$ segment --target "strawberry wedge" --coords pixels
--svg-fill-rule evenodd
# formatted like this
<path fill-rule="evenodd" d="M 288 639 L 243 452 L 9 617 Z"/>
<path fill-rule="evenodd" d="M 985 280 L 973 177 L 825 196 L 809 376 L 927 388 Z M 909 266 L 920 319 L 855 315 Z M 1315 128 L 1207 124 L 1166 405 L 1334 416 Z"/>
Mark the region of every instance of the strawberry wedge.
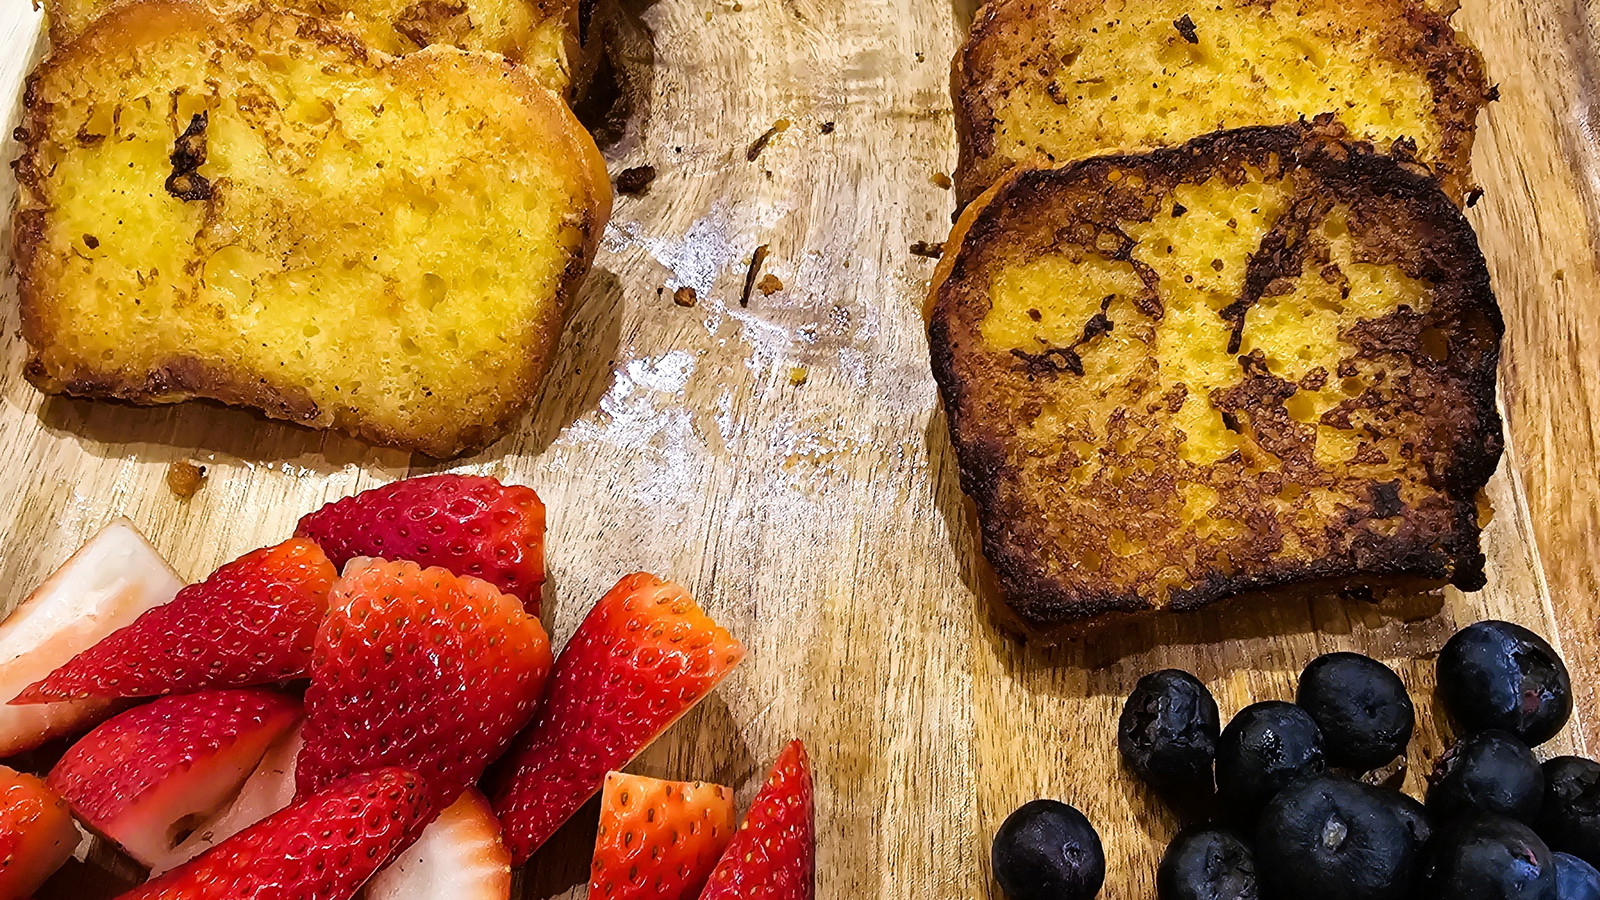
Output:
<path fill-rule="evenodd" d="M 419 776 L 401 769 L 387 768 L 344 779 L 248 828 L 191 861 L 122 896 L 126 900 L 349 900 L 378 869 L 406 847 L 432 816 Z"/>
<path fill-rule="evenodd" d="M 299 717 L 299 702 L 263 688 L 206 692 L 170 697 L 128 710 L 96 728 L 70 748 L 48 774 L 48 784 L 67 800 L 75 816 L 90 828 L 118 844 L 147 867 L 173 850 L 188 825 L 223 806 L 240 788 L 271 745 L 292 727 Z"/>
<path fill-rule="evenodd" d="M 58 794 L 37 777 L 0 766 L 0 900 L 14 900 L 30 895 L 70 858 L 79 841 L 79 833 L 74 825 L 67 805 Z"/>
<path fill-rule="evenodd" d="M 170 602 L 147 611 L 22 692 L 12 703 L 21 704 L 73 699 L 153 696 L 202 690 L 268 684 L 305 675 L 310 665 L 312 636 L 326 611 L 328 594 L 337 572 L 319 547 L 308 539 L 292 539 L 276 546 L 257 550 L 225 565 L 203 581 L 183 588 Z"/>
<path fill-rule="evenodd" d="M 438 474 L 404 479 L 330 503 L 300 519 L 296 534 L 316 541 L 341 570 L 350 559 L 363 556 L 412 561 L 424 567 L 438 566 L 460 575 L 482 579 L 520 600 L 531 614 L 538 615 L 545 576 L 544 545 L 546 510 L 536 492 L 524 486 L 507 486 L 492 478 L 454 474 Z"/>
<path fill-rule="evenodd" d="M 294 798 L 294 774 L 295 760 L 302 745 L 300 729 L 296 728 L 278 740 L 268 751 L 234 797 L 193 829 L 192 833 L 168 852 L 153 858 L 149 864 L 152 876 L 161 874 L 186 862 L 291 804 Z"/>
<path fill-rule="evenodd" d="M 10 701 L 27 688 L 119 628 L 136 620 L 143 612 L 172 600 L 184 583 L 127 519 L 117 519 L 96 534 L 0 623 L 0 702 Z M 84 730 L 117 709 L 115 704 L 101 699 L 26 706 L 0 705 L 0 758 L 9 757 L 55 739 Z"/>
<path fill-rule="evenodd" d="M 715 869 L 700 900 L 812 900 L 814 894 L 815 848 L 813 814 L 813 786 L 808 757 L 801 741 L 794 741 L 783 750 L 730 845 Z"/>
<path fill-rule="evenodd" d="M 613 772 L 606 777 L 588 897 L 601 900 L 695 900 L 734 834 L 733 793 L 725 786 L 700 782 L 684 783 Z"/>
<path fill-rule="evenodd" d="M 521 736 L 497 774 L 492 799 L 506 831 L 506 842 L 516 865 L 522 864 L 601 787 L 608 771 L 621 768 L 705 696 L 737 665 L 745 653 L 742 645 L 701 611 L 685 588 L 642 572 L 624 577 L 589 613 L 557 660 L 548 694 L 532 726 Z"/>
<path fill-rule="evenodd" d="M 423 776 L 434 813 L 454 802 L 506 748 L 533 715 L 551 667 L 551 650 L 543 627 L 514 599 L 484 581 L 413 563 L 375 560 L 356 569 L 335 583 L 328 616 L 318 631 L 307 694 L 304 742 L 296 767 L 297 796 L 305 797 L 344 776 L 385 766 L 402 766 Z"/>

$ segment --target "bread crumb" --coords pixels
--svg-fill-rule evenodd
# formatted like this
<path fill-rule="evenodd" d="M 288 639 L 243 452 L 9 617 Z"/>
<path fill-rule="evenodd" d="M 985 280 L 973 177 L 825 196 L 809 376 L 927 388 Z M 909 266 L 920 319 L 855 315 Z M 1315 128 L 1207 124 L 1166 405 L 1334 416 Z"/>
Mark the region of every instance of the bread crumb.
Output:
<path fill-rule="evenodd" d="M 910 252 L 914 255 L 928 258 L 937 259 L 942 257 L 943 249 L 943 242 L 937 242 L 917 241 L 910 245 Z"/>
<path fill-rule="evenodd" d="M 641 165 L 626 169 L 619 173 L 615 180 L 616 189 L 620 193 L 627 195 L 633 195 L 645 193 L 657 176 L 657 170 L 652 165 Z"/>
<path fill-rule="evenodd" d="M 804 367 L 792 367 L 789 372 L 788 379 L 790 385 L 796 387 L 804 385 L 808 380 L 808 370 Z"/>
<path fill-rule="evenodd" d="M 945 172 L 936 171 L 930 177 L 930 182 L 942 189 L 949 190 L 952 186 L 952 179 Z"/>
<path fill-rule="evenodd" d="M 692 287 L 688 286 L 680 286 L 674 293 L 673 297 L 674 301 L 678 306 L 685 307 L 694 307 L 698 299 L 696 290 Z"/>
<path fill-rule="evenodd" d="M 754 162 L 761 154 L 775 137 L 788 129 L 791 123 L 785 118 L 780 118 L 751 144 L 745 153 L 747 161 Z"/>
<path fill-rule="evenodd" d="M 761 244 L 753 251 L 744 282 L 739 302 L 741 307 L 748 307 L 750 298 L 757 279 L 757 275 L 769 251 L 768 244 Z"/>
<path fill-rule="evenodd" d="M 188 460 L 176 460 L 169 465 L 166 475 L 166 482 L 173 494 L 182 500 L 188 500 L 203 486 L 207 477 L 206 469 Z"/>
<path fill-rule="evenodd" d="M 784 285 L 778 277 L 771 273 L 766 273 L 757 284 L 757 287 L 764 296 L 769 296 L 783 289 Z"/>

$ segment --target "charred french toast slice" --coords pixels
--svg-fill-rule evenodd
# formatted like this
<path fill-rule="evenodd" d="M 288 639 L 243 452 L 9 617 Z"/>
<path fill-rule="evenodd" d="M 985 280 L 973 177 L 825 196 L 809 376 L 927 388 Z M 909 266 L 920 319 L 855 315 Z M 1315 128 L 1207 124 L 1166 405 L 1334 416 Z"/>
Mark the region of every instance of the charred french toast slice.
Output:
<path fill-rule="evenodd" d="M 610 208 L 610 186 L 599 150 L 559 97 L 525 71 L 497 57 L 435 47 L 397 58 L 381 54 L 305 15 L 263 6 L 225 14 L 185 0 L 153 0 L 117 8 L 41 63 L 25 92 L 13 241 L 30 380 L 45 391 L 147 404 L 208 397 L 313 427 L 341 429 L 380 443 L 444 457 L 483 447 L 517 422 L 541 383 L 570 299 L 585 276 Z"/>
<path fill-rule="evenodd" d="M 1503 447 L 1494 380 L 1503 325 L 1473 230 L 1435 183 L 1362 146 L 1297 125 L 1226 132 L 1150 154 L 1096 158 L 1056 170 L 1023 170 L 1004 180 L 965 211 L 947 247 L 928 302 L 931 354 L 966 492 L 975 500 L 984 548 L 1014 622 L 1035 633 L 1070 630 L 1088 619 L 1201 607 L 1234 594 L 1291 585 L 1383 588 L 1399 581 L 1477 589 L 1485 580 L 1477 501 Z"/>
<path fill-rule="evenodd" d="M 580 94 L 598 60 L 600 45 L 596 16 L 600 0 L 285 0 L 278 4 L 305 13 L 347 31 L 371 47 L 396 56 L 439 43 L 472 51 L 497 53 L 528 68 L 542 82 L 560 93 Z M 122 3 L 139 0 L 44 0 L 52 43 L 59 45 L 72 41 L 101 16 Z M 247 6 L 250 0 L 210 0 L 214 8 L 227 11 Z"/>
<path fill-rule="evenodd" d="M 1469 186 L 1469 162 L 1478 111 L 1491 97 L 1479 55 L 1442 15 L 1413 0 L 1222 0 L 1198 5 L 1178 0 L 1113 0 L 1106 4 L 1074 0 L 993 0 L 979 11 L 968 38 L 954 59 L 952 85 L 960 154 L 955 180 L 959 202 L 968 202 L 1012 167 L 1046 168 L 1104 154 L 1140 152 L 1179 144 L 1212 131 L 1262 125 L 1282 125 L 1331 113 L 1356 136 L 1398 156 L 1406 155 L 1431 168 L 1458 203 Z"/>

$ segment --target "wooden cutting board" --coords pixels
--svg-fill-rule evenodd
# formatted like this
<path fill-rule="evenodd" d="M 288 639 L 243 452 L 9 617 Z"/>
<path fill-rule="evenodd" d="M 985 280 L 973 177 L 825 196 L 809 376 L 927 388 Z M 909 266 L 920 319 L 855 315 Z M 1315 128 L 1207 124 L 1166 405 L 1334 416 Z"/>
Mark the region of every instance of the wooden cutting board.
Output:
<path fill-rule="evenodd" d="M 1473 212 L 1509 324 L 1503 382 L 1511 445 L 1490 491 L 1497 512 L 1487 534 L 1490 586 L 1476 594 L 1413 599 L 1385 611 L 1327 601 L 1223 609 L 1103 632 L 1054 651 L 1023 647 L 990 626 L 970 522 L 929 373 L 918 307 L 933 263 L 907 251 L 912 242 L 943 240 L 954 201 L 933 179 L 955 162 L 947 63 L 973 12 L 965 0 L 664 0 L 627 6 L 629 72 L 639 103 L 608 153 L 614 170 L 649 163 L 661 173 L 646 196 L 622 197 L 535 413 L 511 439 L 447 467 L 534 485 L 550 507 L 548 625 L 558 644 L 618 576 L 642 568 L 684 581 L 750 647 L 750 657 L 719 692 L 649 750 L 632 768 L 649 775 L 721 781 L 737 788 L 743 808 L 783 742 L 804 737 L 818 769 L 819 898 L 997 898 L 987 870 L 989 836 L 1012 807 L 1040 795 L 1084 808 L 1107 841 L 1109 898 L 1152 898 L 1155 863 L 1176 822 L 1117 766 L 1113 730 L 1122 699 L 1140 674 L 1165 665 L 1189 668 L 1212 686 L 1226 715 L 1255 699 L 1289 698 L 1298 669 L 1318 652 L 1351 647 L 1392 662 L 1419 698 L 1420 728 L 1410 753 L 1412 791 L 1443 746 L 1431 701 L 1432 655 L 1457 626 L 1491 615 L 1521 622 L 1551 637 L 1572 666 L 1580 713 L 1549 751 L 1600 749 L 1600 637 L 1595 633 L 1600 587 L 1600 146 L 1600 20 L 1592 0 L 1470 0 L 1456 21 L 1482 48 L 1503 96 L 1484 119 L 1476 162 L 1487 195 Z M 439 465 L 208 405 L 146 410 L 40 396 L 23 381 L 13 285 L 5 284 L 0 342 L 0 606 L 9 606 L 110 516 L 130 516 L 185 575 L 198 578 L 226 559 L 289 534 L 297 517 L 329 499 Z M 523 898 L 582 897 L 594 827 L 591 807 L 537 857 L 518 887 Z M 38 15 L 15 0 L 0 5 L 0 120 L 14 124 L 22 74 L 43 48 Z M 131 869 L 100 848 L 40 896 L 91 900 Z M 164 483 L 170 462 L 198 461 L 210 476 L 192 500 L 180 501 Z M 758 244 L 784 289 L 740 300 L 749 261 Z M 780 119 L 789 124 L 756 155 L 751 145 Z M 691 309 L 672 302 L 683 285 L 699 296 Z"/>

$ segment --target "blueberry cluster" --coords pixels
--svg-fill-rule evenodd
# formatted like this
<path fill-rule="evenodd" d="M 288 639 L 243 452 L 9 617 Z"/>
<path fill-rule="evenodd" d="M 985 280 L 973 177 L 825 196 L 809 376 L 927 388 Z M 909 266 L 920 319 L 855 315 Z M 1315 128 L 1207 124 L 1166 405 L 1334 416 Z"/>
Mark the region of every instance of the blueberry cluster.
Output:
<path fill-rule="evenodd" d="M 1566 667 L 1548 643 L 1524 627 L 1490 620 L 1458 631 L 1443 648 L 1437 662 L 1438 697 L 1460 740 L 1441 757 L 1429 779 L 1425 805 L 1386 785 L 1399 781 L 1416 713 L 1400 677 L 1379 661 L 1355 653 L 1332 653 L 1314 659 L 1302 672 L 1294 702 L 1262 701 L 1240 710 L 1223 728 L 1215 701 L 1203 683 L 1187 672 L 1166 669 L 1142 677 L 1125 704 L 1118 725 L 1118 746 L 1126 766 L 1194 824 L 1180 832 L 1168 846 L 1157 873 L 1157 900 L 1600 900 L 1600 763 L 1567 755 L 1540 763 L 1531 750 L 1556 735 L 1571 715 L 1571 687 Z M 1104 879 L 1104 859 L 1094 827 L 1075 809 L 1054 801 L 1034 801 L 1016 810 L 994 839 L 993 860 L 996 877 L 1010 900 L 1090 900 Z"/>

